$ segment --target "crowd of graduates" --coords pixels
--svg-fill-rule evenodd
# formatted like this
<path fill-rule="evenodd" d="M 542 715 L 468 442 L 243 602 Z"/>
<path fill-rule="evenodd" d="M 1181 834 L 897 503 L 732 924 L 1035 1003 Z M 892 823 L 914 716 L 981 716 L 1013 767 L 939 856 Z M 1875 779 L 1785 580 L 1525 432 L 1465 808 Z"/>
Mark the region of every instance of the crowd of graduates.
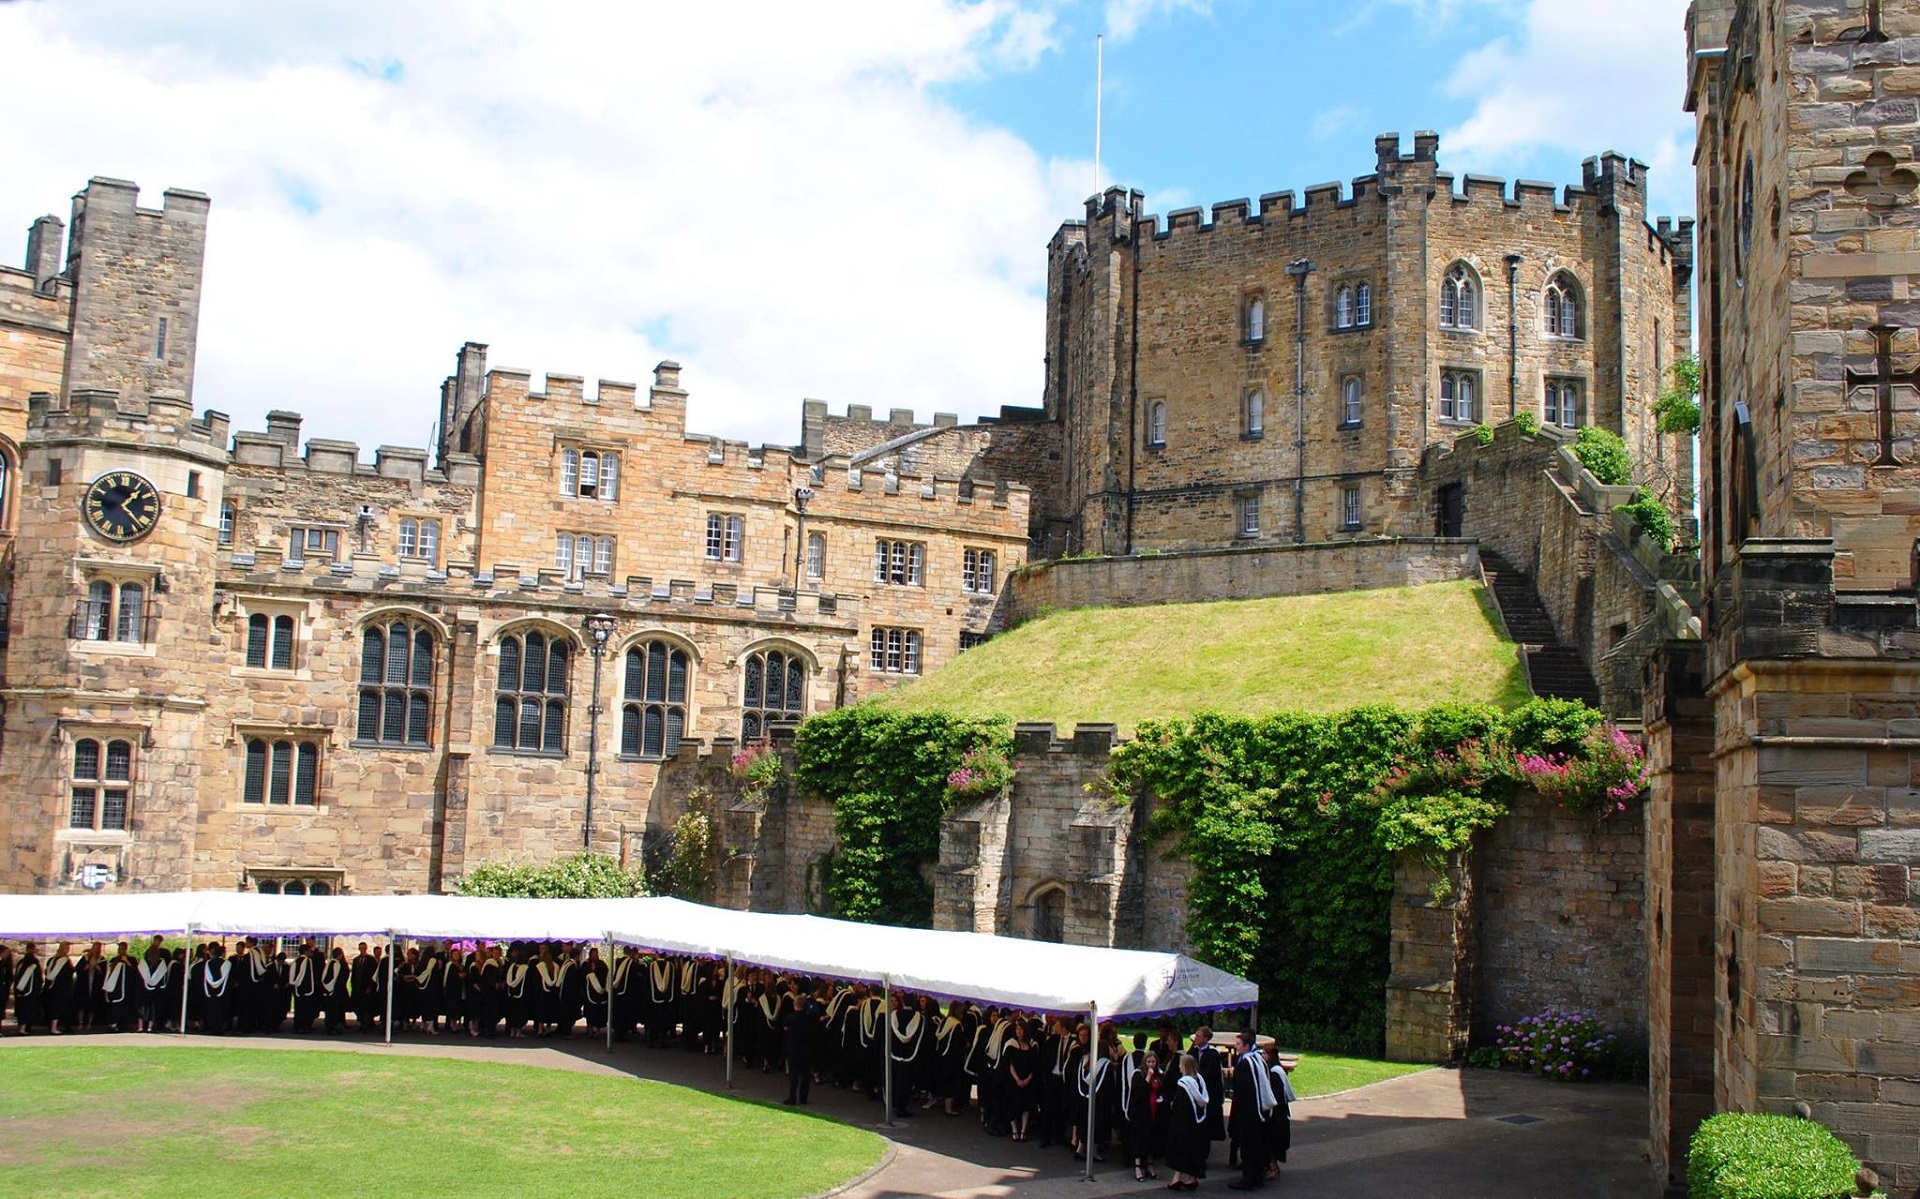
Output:
<path fill-rule="evenodd" d="M 989 1135 L 1071 1149 L 1076 1158 L 1120 1152 L 1142 1181 L 1169 1170 L 1168 1190 L 1197 1190 L 1215 1142 L 1226 1141 L 1236 1190 L 1257 1188 L 1276 1175 L 1289 1150 L 1291 1087 L 1280 1059 L 1244 1032 L 1225 1050 L 1204 1026 L 1185 1039 L 1168 1024 L 1127 1041 L 1110 1025 L 911 995 L 866 984 L 788 977 L 768 971 L 622 949 L 609 962 L 597 946 L 531 942 L 410 946 L 389 964 L 381 945 L 282 947 L 268 940 L 200 943 L 191 950 L 157 936 L 137 948 L 121 941 L 110 953 L 97 942 L 78 954 L 64 942 L 50 954 L 0 945 L 0 1022 L 11 1007 L 15 1032 L 175 1032 L 184 1014 L 187 1029 L 212 1034 L 343 1033 L 381 1034 L 390 1011 L 394 1029 L 473 1038 L 572 1037 L 583 1023 L 588 1035 L 708 1054 L 731 1052 L 738 1065 L 787 1076 L 787 1104 L 807 1104 L 814 1083 L 855 1090 L 878 1102 L 891 1092 L 896 1118 L 938 1109 L 950 1118 L 973 1114 Z"/>

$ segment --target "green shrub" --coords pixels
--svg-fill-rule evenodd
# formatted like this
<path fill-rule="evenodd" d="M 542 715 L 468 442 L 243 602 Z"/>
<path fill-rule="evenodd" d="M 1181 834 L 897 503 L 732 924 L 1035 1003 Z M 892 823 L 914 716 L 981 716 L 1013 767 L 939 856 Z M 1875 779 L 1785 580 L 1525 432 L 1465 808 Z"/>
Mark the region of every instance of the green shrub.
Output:
<path fill-rule="evenodd" d="M 1617 434 L 1596 426 L 1588 426 L 1580 430 L 1573 449 L 1576 457 L 1600 484 L 1612 486 L 1630 484 L 1632 476 L 1631 458 L 1623 439 Z"/>
<path fill-rule="evenodd" d="M 1676 361 L 1671 368 L 1672 386 L 1661 393 L 1656 402 L 1657 432 L 1696 434 L 1700 428 L 1701 416 L 1698 395 L 1701 389 L 1701 367 L 1697 357 L 1689 356 Z"/>
<path fill-rule="evenodd" d="M 1537 433 L 1542 426 L 1540 418 L 1530 411 L 1522 411 L 1515 415 L 1515 423 L 1522 432 L 1529 435 Z"/>
<path fill-rule="evenodd" d="M 1790 1116 L 1752 1113 L 1723 1113 L 1706 1120 L 1692 1137 L 1688 1157 L 1689 1194 L 1696 1199 L 1836 1199 L 1853 1194 L 1859 1163 L 1845 1143 L 1820 1124 Z"/>
<path fill-rule="evenodd" d="M 647 895 L 645 876 L 639 871 L 626 869 L 611 855 L 583 852 L 543 865 L 505 861 L 482 862 L 467 872 L 456 887 L 456 894 L 467 896 L 538 898 L 622 898 Z"/>
<path fill-rule="evenodd" d="M 1620 510 L 1628 514 L 1641 530 L 1664 551 L 1670 551 L 1673 547 L 1675 528 L 1671 515 L 1665 506 L 1647 489 L 1641 488 L 1633 502 L 1620 506 Z"/>
<path fill-rule="evenodd" d="M 1482 423 L 1475 426 L 1473 432 L 1479 443 L 1483 445 L 1491 443 L 1495 437 L 1495 432 L 1492 426 L 1488 424 Z"/>

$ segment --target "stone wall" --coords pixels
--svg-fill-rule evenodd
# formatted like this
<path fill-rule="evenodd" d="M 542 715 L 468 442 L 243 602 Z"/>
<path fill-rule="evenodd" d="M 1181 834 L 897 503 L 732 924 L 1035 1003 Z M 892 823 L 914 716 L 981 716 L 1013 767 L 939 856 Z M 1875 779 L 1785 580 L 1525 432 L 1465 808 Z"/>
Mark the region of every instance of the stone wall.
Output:
<path fill-rule="evenodd" d="M 1570 812 L 1530 794 L 1517 801 L 1511 814 L 1476 842 L 1471 861 L 1477 946 L 1472 1023 L 1473 1043 L 1492 1044 L 1495 1028 L 1550 1007 L 1594 1011 L 1603 1024 L 1637 1047 L 1646 1037 L 1645 876 L 1644 810 L 1636 805 L 1603 821 Z"/>
<path fill-rule="evenodd" d="M 1006 619 L 1015 624 L 1044 611 L 1093 606 L 1132 606 L 1213 600 L 1329 593 L 1480 578 L 1477 546 L 1471 541 L 1434 538 L 1391 538 L 1351 542 L 1184 551 L 1143 555 L 1031 563 L 1009 583 Z"/>

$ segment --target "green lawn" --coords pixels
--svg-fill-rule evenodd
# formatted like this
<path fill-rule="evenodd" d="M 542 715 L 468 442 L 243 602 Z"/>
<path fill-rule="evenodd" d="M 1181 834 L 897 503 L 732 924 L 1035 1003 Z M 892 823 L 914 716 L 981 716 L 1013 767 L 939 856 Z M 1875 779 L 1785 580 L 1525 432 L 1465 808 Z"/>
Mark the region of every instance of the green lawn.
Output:
<path fill-rule="evenodd" d="M 1301 1055 L 1299 1065 L 1289 1076 L 1296 1093 L 1303 1098 L 1331 1094 L 1429 1069 L 1426 1065 L 1391 1062 L 1307 1052 Z"/>
<path fill-rule="evenodd" d="M 143 1043 L 128 1047 L 9 1048 L 0 1062 L 0 1195 L 230 1196 L 323 1195 L 336 1199 L 365 1195 L 744 1197 L 802 1196 L 835 1186 L 878 1162 L 884 1145 L 876 1135 L 829 1120 L 651 1082 L 532 1067 L 317 1051 L 178 1048 Z"/>
<path fill-rule="evenodd" d="M 886 693 L 877 702 L 891 708 L 1052 721 L 1063 728 L 1081 721 L 1113 722 L 1130 732 L 1141 720 L 1211 710 L 1260 715 L 1285 710 L 1329 711 L 1377 701 L 1418 708 L 1444 701 L 1484 701 L 1511 707 L 1528 699 L 1515 646 L 1500 635 L 1478 583 L 1448 583 L 1327 595 L 1127 608 L 1075 609 L 1038 618 L 965 653 L 924 678 Z"/>

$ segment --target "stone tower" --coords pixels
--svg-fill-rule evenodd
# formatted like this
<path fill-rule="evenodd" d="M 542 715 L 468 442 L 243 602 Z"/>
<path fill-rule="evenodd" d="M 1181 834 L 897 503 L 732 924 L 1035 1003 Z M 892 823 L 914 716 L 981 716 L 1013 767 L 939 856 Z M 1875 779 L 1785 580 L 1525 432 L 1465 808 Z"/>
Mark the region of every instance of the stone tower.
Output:
<path fill-rule="evenodd" d="M 1697 116 L 1702 409 L 1703 648 L 1671 647 L 1656 659 L 1647 691 L 1650 752 L 1658 770 L 1650 810 L 1653 1156 L 1668 1181 L 1684 1175 L 1687 1137 L 1712 1110 L 1805 1111 L 1840 1134 L 1896 1194 L 1914 1194 L 1920 1177 L 1920 849 L 1920 635 L 1915 592 L 1920 532 L 1920 418 L 1914 290 L 1920 271 L 1914 144 L 1920 16 L 1917 0 L 1697 0 L 1689 16 L 1688 106 Z"/>

